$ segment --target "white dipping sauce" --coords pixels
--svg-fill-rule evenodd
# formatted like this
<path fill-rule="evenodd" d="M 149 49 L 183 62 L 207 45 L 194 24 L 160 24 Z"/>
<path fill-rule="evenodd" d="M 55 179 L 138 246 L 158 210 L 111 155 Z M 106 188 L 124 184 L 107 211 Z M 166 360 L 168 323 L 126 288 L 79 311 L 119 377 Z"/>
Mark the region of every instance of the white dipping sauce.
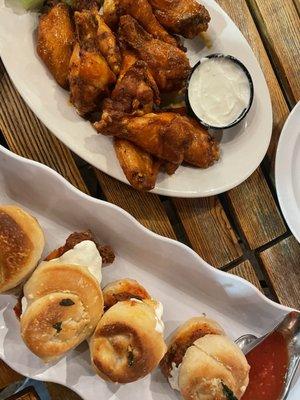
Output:
<path fill-rule="evenodd" d="M 195 114 L 204 122 L 214 127 L 226 127 L 235 121 L 249 105 L 251 93 L 248 77 L 242 68 L 236 63 L 228 58 L 220 57 L 214 57 L 212 58 L 203 58 L 201 62 L 192 75 L 189 83 L 188 94 L 190 105 Z"/>

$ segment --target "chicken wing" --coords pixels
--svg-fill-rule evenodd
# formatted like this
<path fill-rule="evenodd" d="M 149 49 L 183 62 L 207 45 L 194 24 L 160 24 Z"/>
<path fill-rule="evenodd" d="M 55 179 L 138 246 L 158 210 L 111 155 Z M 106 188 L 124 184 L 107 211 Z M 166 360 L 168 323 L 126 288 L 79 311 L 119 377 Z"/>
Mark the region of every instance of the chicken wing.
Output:
<path fill-rule="evenodd" d="M 80 115 L 84 115 L 97 109 L 99 105 L 100 100 L 108 94 L 109 88 L 115 81 L 115 76 L 109 67 L 102 55 L 98 53 L 81 49 L 78 43 L 75 46 L 70 63 L 70 70 L 69 77 L 71 94 L 70 99 L 71 103 L 76 107 Z"/>
<path fill-rule="evenodd" d="M 123 114 L 134 115 L 141 115 L 152 112 L 154 104 L 158 105 L 160 101 L 158 88 L 148 69 L 147 65 L 144 61 L 137 60 L 129 54 L 125 56 L 120 76 L 110 98 L 105 99 L 103 103 L 103 110 L 101 118 L 101 121 L 96 124 L 97 130 L 102 131 L 100 130 L 110 124 L 114 124 L 114 118 Z M 128 68 L 127 72 L 124 68 Z"/>
<path fill-rule="evenodd" d="M 68 78 L 69 64 L 75 41 L 75 36 L 70 17 L 67 5 L 60 3 L 47 10 L 49 11 L 41 16 L 38 27 L 37 44 L 37 52 L 59 85 L 64 88 L 68 88 Z"/>
<path fill-rule="evenodd" d="M 201 32 L 207 31 L 210 20 L 210 15 L 206 8 L 195 0 L 148 0 L 152 6 L 155 15 L 159 22 L 168 30 L 174 33 L 179 34 L 187 38 L 193 38 Z"/>
<path fill-rule="evenodd" d="M 185 151 L 191 143 L 192 139 L 192 135 L 184 118 L 174 113 L 150 113 L 140 117 L 124 116 L 120 115 L 119 118 L 115 115 L 114 121 L 101 130 L 101 133 L 105 135 L 114 135 L 132 142 L 149 153 L 159 158 L 175 163 L 182 163 Z"/>
<path fill-rule="evenodd" d="M 139 148 L 132 143 L 125 139 L 115 138 L 114 141 L 114 146 L 116 154 L 124 173 L 130 184 L 135 188 L 139 190 L 150 190 L 154 188 L 161 162 L 160 160 L 154 158 L 150 154 Z"/>
<path fill-rule="evenodd" d="M 144 29 L 154 37 L 173 45 L 177 47 L 177 42 L 175 38 L 168 33 L 160 24 L 157 20 L 154 15 L 151 7 L 148 0 L 105 0 L 103 8 L 103 17 L 106 22 L 110 27 L 115 28 L 119 21 L 120 16 L 128 14 L 135 18 L 143 27 Z"/>
<path fill-rule="evenodd" d="M 160 90 L 165 92 L 180 89 L 183 87 L 188 76 L 190 69 L 189 61 L 185 53 L 178 48 L 153 37 L 143 29 L 139 23 L 135 19 L 128 15 L 120 17 L 120 26 L 119 30 L 121 39 L 133 49 L 137 54 L 139 58 L 146 62 Z"/>
<path fill-rule="evenodd" d="M 186 150 L 184 154 L 184 161 L 200 168 L 206 168 L 212 165 L 216 161 L 218 160 L 220 155 L 218 143 L 211 137 L 207 130 L 206 130 L 195 120 L 189 117 L 185 117 L 188 121 L 190 126 L 190 130 L 192 134 L 192 141 L 190 145 Z"/>
<path fill-rule="evenodd" d="M 106 60 L 110 68 L 116 75 L 119 73 L 121 64 L 121 55 L 116 38 L 110 28 L 105 23 L 103 19 L 99 14 L 96 8 L 91 9 L 93 10 L 84 10 L 80 12 L 75 12 L 75 17 L 76 31 L 81 48 L 90 51 L 100 52 Z"/>

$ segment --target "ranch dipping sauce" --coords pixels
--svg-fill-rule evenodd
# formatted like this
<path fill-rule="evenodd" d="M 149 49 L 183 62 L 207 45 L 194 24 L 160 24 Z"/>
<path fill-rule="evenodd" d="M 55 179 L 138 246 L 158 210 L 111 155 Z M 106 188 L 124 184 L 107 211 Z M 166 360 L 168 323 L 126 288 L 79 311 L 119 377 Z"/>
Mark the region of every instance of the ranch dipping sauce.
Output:
<path fill-rule="evenodd" d="M 238 120 L 242 119 L 250 107 L 252 98 L 252 84 L 251 80 L 237 60 L 230 57 L 216 55 L 208 58 L 203 58 L 195 68 L 189 80 L 188 93 L 188 101 L 191 108 L 194 113 L 200 120 L 203 124 L 213 128 L 226 128 Z"/>

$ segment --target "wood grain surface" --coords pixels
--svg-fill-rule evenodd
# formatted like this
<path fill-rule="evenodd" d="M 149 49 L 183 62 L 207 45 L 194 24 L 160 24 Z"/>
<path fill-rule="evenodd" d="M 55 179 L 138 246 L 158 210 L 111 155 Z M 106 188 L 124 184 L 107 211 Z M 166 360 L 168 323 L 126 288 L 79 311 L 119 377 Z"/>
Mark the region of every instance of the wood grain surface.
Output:
<path fill-rule="evenodd" d="M 241 229 L 251 249 L 255 249 L 273 240 L 282 235 L 286 232 L 285 224 L 277 207 L 274 199 L 260 168 L 259 168 L 242 184 L 231 190 L 227 194 L 233 211 Z"/>
<path fill-rule="evenodd" d="M 167 215 L 161 202 L 158 196 L 153 194 L 138 192 L 131 187 L 99 171 L 95 171 L 103 192 L 108 201 L 121 207 L 133 216 L 142 224 L 152 231 L 161 235 L 175 239 L 176 237 Z"/>
<path fill-rule="evenodd" d="M 69 389 L 61 385 L 56 384 L 52 383 L 47 383 L 47 388 L 52 400 L 81 400 L 81 397 Z M 102 400 L 100 395 L 98 400 Z"/>
<path fill-rule="evenodd" d="M 73 158 L 71 152 L 57 139 L 50 132 L 38 119 L 27 106 L 16 90 L 11 81 L 0 59 L 0 127 L 5 137 L 5 139 L 11 150 L 20 155 L 45 164 L 54 169 L 67 179 L 75 186 L 84 192 L 88 191 Z"/>
<path fill-rule="evenodd" d="M 261 262 L 268 276 L 275 293 L 281 303 L 300 310 L 300 245 L 293 236 L 289 236 L 289 237 L 260 253 Z"/>
<path fill-rule="evenodd" d="M 41 400 L 39 396 L 37 394 L 33 387 L 29 387 L 25 389 L 17 394 L 12 396 L 5 400 Z M 54 400 L 54 398 L 52 399 Z M 58 400 L 58 398 L 56 399 Z"/>
<path fill-rule="evenodd" d="M 9 367 L 1 360 L 0 361 L 0 390 L 12 383 L 22 379 L 22 375 L 21 375 L 14 371 Z"/>
<path fill-rule="evenodd" d="M 173 199 L 173 202 L 178 212 L 187 235 L 194 250 L 205 260 L 214 266 L 219 268 L 242 256 L 242 252 L 235 233 L 232 228 L 221 204 L 217 197 L 210 197 L 201 199 Z"/>
<path fill-rule="evenodd" d="M 230 270 L 229 273 L 239 276 L 250 282 L 255 286 L 261 291 L 263 291 L 259 280 L 254 268 L 248 259 Z"/>
<path fill-rule="evenodd" d="M 291 103 L 294 103 L 300 99 L 300 64 L 299 60 L 300 38 L 300 20 L 299 15 L 293 0 L 248 0 L 250 6 L 254 14 L 259 27 L 263 39 L 272 60 L 275 69 L 279 78 L 282 83 Z"/>

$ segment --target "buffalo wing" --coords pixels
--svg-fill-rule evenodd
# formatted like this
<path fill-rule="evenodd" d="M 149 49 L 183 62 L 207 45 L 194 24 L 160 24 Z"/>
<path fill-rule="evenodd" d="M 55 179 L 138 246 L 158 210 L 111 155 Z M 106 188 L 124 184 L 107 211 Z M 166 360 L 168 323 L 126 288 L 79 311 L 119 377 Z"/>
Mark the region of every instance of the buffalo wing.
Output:
<path fill-rule="evenodd" d="M 187 38 L 193 38 L 200 33 L 207 30 L 210 19 L 209 13 L 205 7 L 197 2 L 197 0 L 149 0 L 149 1 L 153 8 L 155 16 L 162 25 L 168 30 L 174 33 L 179 34 Z"/>
<path fill-rule="evenodd" d="M 60 86 L 64 88 L 68 88 L 68 78 L 69 64 L 72 53 L 75 40 L 75 36 L 69 13 L 68 7 L 63 2 L 55 5 L 47 12 L 41 16 L 38 27 L 37 44 L 37 52 L 40 57 L 48 68 L 51 73 Z"/>

